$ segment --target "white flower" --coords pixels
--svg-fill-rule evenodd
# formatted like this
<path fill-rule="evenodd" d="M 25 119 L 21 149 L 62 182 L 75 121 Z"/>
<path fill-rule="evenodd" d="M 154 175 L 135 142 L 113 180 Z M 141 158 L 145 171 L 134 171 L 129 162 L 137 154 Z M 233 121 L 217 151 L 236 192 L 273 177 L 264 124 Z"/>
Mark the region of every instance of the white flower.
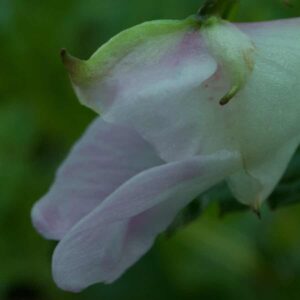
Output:
<path fill-rule="evenodd" d="M 157 235 L 168 227 L 178 212 L 199 194 L 222 180 L 226 181 L 237 200 L 257 210 L 277 184 L 300 141 L 300 36 L 299 31 L 300 19 L 248 24 L 231 24 L 213 18 L 201 27 L 193 18 L 182 21 L 156 21 L 143 24 L 121 33 L 99 49 L 87 62 L 73 58 L 64 51 L 63 58 L 76 92 L 81 102 L 101 114 L 75 146 L 59 170 L 52 188 L 34 207 L 32 217 L 37 230 L 47 238 L 61 240 L 54 253 L 53 264 L 54 279 L 61 288 L 72 291 L 78 291 L 96 282 L 112 282 L 143 255 L 152 245 Z"/>

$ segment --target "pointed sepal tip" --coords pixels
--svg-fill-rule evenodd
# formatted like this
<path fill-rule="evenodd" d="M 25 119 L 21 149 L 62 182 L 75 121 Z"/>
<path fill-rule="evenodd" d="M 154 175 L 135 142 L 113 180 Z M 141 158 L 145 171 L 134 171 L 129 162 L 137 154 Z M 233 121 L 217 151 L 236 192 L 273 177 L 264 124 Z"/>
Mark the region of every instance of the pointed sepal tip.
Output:
<path fill-rule="evenodd" d="M 79 84 L 83 82 L 86 79 L 87 75 L 87 69 L 86 62 L 77 58 L 73 56 L 64 48 L 62 48 L 60 52 L 61 59 L 71 78 L 73 82 Z"/>
<path fill-rule="evenodd" d="M 62 48 L 60 52 L 60 55 L 63 63 L 68 70 L 71 70 L 78 65 L 82 63 L 82 61 L 75 57 L 70 54 L 67 50 L 68 49 Z"/>

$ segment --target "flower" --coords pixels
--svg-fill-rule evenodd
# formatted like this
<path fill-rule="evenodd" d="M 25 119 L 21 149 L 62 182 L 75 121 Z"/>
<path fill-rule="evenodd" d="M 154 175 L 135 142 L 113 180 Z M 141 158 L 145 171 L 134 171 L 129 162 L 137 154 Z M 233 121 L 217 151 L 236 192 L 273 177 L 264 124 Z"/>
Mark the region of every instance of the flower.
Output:
<path fill-rule="evenodd" d="M 53 257 L 53 275 L 56 282 L 63 290 L 78 291 L 97 282 L 111 283 L 119 277 L 151 247 L 157 235 L 168 227 L 178 212 L 198 195 L 219 182 L 225 179 L 237 200 L 257 210 L 278 183 L 299 143 L 300 89 L 300 19 L 247 24 L 232 24 L 212 17 L 200 26 L 193 17 L 182 21 L 155 21 L 142 24 L 119 34 L 102 47 L 87 61 L 76 59 L 63 50 L 62 57 L 81 103 L 101 114 L 88 129 L 73 149 L 58 171 L 53 185 L 50 190 L 32 209 L 33 224 L 39 232 L 48 239 L 60 240 Z"/>

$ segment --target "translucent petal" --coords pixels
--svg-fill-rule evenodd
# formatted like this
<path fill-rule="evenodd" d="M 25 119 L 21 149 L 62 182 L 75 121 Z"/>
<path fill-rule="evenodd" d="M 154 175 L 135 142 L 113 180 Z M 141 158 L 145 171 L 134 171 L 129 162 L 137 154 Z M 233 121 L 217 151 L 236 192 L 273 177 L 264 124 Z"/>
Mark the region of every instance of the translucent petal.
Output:
<path fill-rule="evenodd" d="M 73 59 L 65 60 L 73 67 L 69 68 L 75 89 L 82 103 L 103 114 L 103 118 L 108 121 L 122 123 L 132 126 L 156 148 L 160 157 L 169 161 L 188 157 L 199 153 L 202 141 L 198 139 L 200 126 L 197 121 L 201 116 L 201 109 L 202 92 L 199 88 L 203 82 L 214 74 L 217 66 L 215 61 L 208 53 L 205 45 L 201 40 L 201 35 L 198 27 L 189 21 L 156 21 L 143 24 L 128 30 L 117 36 L 99 49 L 91 59 L 86 62 L 81 62 Z"/>
<path fill-rule="evenodd" d="M 59 169 L 56 176 L 55 181 L 50 190 L 34 207 L 32 213 L 32 219 L 34 224 L 38 231 L 46 237 L 52 239 L 61 239 L 69 229 L 83 217 L 89 213 L 96 207 L 109 195 L 122 184 L 133 176 L 142 171 L 162 163 L 162 162 L 155 154 L 150 145 L 146 142 L 132 130 L 118 125 L 108 124 L 99 118 L 91 125 L 82 137 L 73 148 L 67 158 Z"/>
<path fill-rule="evenodd" d="M 230 153 L 225 151 L 206 156 L 199 156 L 184 161 L 171 163 L 153 168 L 143 172 L 127 182 L 112 194 L 96 209 L 80 221 L 65 237 L 60 243 L 55 251 L 53 262 L 53 272 L 55 280 L 60 287 L 67 290 L 78 291 L 96 282 L 111 282 L 117 278 L 134 262 L 149 249 L 158 233 L 164 230 L 170 223 L 178 211 L 202 191 L 217 183 L 236 170 L 239 163 L 239 156 L 235 153 Z"/>

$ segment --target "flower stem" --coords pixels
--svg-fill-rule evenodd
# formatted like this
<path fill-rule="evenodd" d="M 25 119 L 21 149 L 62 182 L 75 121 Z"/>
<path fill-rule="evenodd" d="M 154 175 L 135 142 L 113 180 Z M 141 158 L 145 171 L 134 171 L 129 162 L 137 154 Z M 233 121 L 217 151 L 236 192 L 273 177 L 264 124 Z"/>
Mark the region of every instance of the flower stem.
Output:
<path fill-rule="evenodd" d="M 206 19 L 212 16 L 216 16 L 220 17 L 224 19 L 228 19 L 230 16 L 233 10 L 236 6 L 238 4 L 239 0 L 206 0 L 204 4 L 199 10 L 197 14 L 198 18 L 202 20 Z"/>

